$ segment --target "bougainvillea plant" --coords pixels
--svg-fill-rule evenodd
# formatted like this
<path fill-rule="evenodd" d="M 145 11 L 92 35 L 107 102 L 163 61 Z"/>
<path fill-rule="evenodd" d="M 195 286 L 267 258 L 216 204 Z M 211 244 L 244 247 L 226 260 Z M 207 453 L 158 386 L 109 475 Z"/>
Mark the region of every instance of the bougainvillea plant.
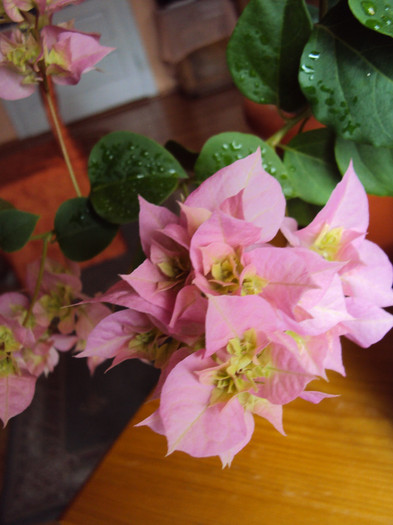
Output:
<path fill-rule="evenodd" d="M 365 348 L 379 341 L 393 327 L 393 316 L 383 308 L 393 305 L 392 266 L 385 252 L 366 238 L 369 219 L 367 193 L 393 194 L 391 151 L 393 144 L 391 83 L 393 72 L 390 58 L 393 12 L 387 2 L 326 1 L 307 3 L 303 0 L 251 0 L 240 17 L 228 47 L 228 64 L 235 83 L 245 96 L 260 104 L 275 104 L 285 120 L 283 128 L 266 140 L 247 134 L 228 132 L 208 138 L 201 152 L 192 152 L 170 140 L 164 147 L 144 136 L 118 131 L 103 137 L 93 148 L 89 160 L 90 194 L 82 197 L 62 136 L 50 83 L 73 84 L 111 50 L 100 45 L 98 35 L 78 32 L 70 25 L 54 25 L 53 12 L 80 1 L 3 0 L 0 4 L 0 20 L 16 24 L 11 30 L 0 35 L 0 97 L 14 99 L 28 96 L 38 87 L 46 100 L 76 193 L 61 205 L 55 216 L 53 230 L 42 235 L 43 257 L 28 268 L 25 294 L 16 291 L 0 296 L 0 416 L 4 423 L 30 405 L 37 377 L 54 369 L 61 351 L 74 351 L 77 357 L 86 358 L 92 373 L 98 363 L 112 358 L 112 367 L 127 359 L 140 359 L 162 370 L 154 396 L 160 400 L 159 408 L 142 423 L 167 438 L 169 452 L 181 450 L 197 457 L 219 456 L 224 466 L 250 441 L 254 427 L 254 415 L 263 417 L 283 434 L 282 407 L 298 397 L 316 403 L 330 395 L 308 386 L 315 379 L 326 379 L 328 369 L 345 375 L 341 352 L 342 336 Z M 144 261 L 97 299 L 83 295 L 77 263 L 94 257 L 111 242 L 120 225 L 138 219 Z M 16 251 L 32 239 L 38 216 L 13 208 L 11 203 L 0 201 L 0 245 L 4 251 Z M 299 133 L 289 143 L 282 140 L 292 127 L 313 115 L 325 128 Z M 49 242 L 57 242 L 66 259 L 62 264 L 46 259 Z M 175 211 L 161 204 L 175 191 L 178 203 Z"/>

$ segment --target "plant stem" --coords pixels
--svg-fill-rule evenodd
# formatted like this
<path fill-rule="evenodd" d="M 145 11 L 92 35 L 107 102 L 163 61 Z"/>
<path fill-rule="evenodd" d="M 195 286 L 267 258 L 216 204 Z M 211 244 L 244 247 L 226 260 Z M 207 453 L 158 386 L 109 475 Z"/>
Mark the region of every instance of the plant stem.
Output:
<path fill-rule="evenodd" d="M 53 233 L 51 232 L 43 232 L 45 233 L 38 234 L 30 237 L 29 241 L 41 240 L 45 239 L 45 237 L 49 236 Z"/>
<path fill-rule="evenodd" d="M 64 139 L 59 120 L 56 107 L 50 89 L 42 89 L 45 95 L 48 103 L 48 107 L 51 115 L 56 132 L 59 143 L 66 165 L 73 185 L 75 190 L 78 197 L 82 197 L 82 194 L 76 179 L 75 175 L 68 152 Z"/>
<path fill-rule="evenodd" d="M 52 232 L 47 232 L 43 238 L 43 248 L 42 253 L 39 270 L 35 287 L 31 301 L 25 317 L 23 322 L 23 326 L 26 326 L 29 320 L 32 313 L 33 308 L 38 296 L 41 286 L 44 271 L 48 248 L 48 244 L 52 236 Z"/>
<path fill-rule="evenodd" d="M 304 119 L 310 116 L 310 110 L 308 107 L 307 109 L 287 121 L 285 125 L 279 130 L 266 140 L 267 144 L 274 148 L 278 146 L 283 137 L 299 122 Z"/>

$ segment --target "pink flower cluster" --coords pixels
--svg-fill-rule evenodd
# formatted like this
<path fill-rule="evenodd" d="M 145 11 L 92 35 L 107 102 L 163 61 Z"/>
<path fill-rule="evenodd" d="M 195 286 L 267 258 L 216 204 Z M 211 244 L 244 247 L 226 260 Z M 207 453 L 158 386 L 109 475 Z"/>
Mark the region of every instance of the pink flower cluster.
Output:
<path fill-rule="evenodd" d="M 23 293 L 13 292 L 0 295 L 0 418 L 5 425 L 10 418 L 20 413 L 30 405 L 34 395 L 36 380 L 42 373 L 47 374 L 52 371 L 58 362 L 59 356 L 58 351 L 67 351 L 75 346 L 76 350 L 83 350 L 88 335 L 93 327 L 110 313 L 109 309 L 101 304 L 86 304 L 73 309 L 68 306 L 81 298 L 88 299 L 81 292 L 81 285 L 78 265 L 71 263 L 66 268 L 47 259 L 39 295 L 30 312 L 30 298 Z M 33 296 L 38 272 L 38 264 L 34 263 L 28 268 L 27 285 L 29 296 Z M 91 371 L 100 361 L 96 357 L 88 360 Z"/>
<path fill-rule="evenodd" d="M 382 308 L 393 304 L 392 265 L 379 247 L 365 239 L 368 223 L 368 207 L 366 194 L 351 165 L 323 209 L 307 227 L 298 230 L 295 220 L 285 217 L 285 199 L 278 182 L 262 169 L 261 154 L 257 152 L 224 168 L 208 179 L 181 204 L 179 216 L 163 207 L 153 205 L 140 198 L 140 236 L 146 260 L 130 274 L 121 276 L 121 280 L 100 299 L 124 308 L 102 319 L 89 335 L 82 357 L 113 358 L 113 366 L 130 357 L 153 363 L 162 370 L 156 394 L 160 399 L 159 409 L 141 423 L 166 436 L 169 452 L 180 450 L 197 457 L 219 455 L 224 466 L 230 464 L 235 454 L 249 442 L 254 428 L 254 414 L 262 416 L 282 432 L 282 406 L 299 397 L 317 403 L 328 394 L 306 389 L 314 378 L 325 378 L 328 369 L 344 374 L 339 336 L 345 336 L 365 348 L 382 338 L 393 325 L 393 317 Z M 276 246 L 279 236 L 286 238 L 285 246 Z"/>
<path fill-rule="evenodd" d="M 19 23 L 19 27 L 7 32 L 0 34 L 0 97 L 9 100 L 15 100 L 30 96 L 36 89 L 49 75 L 56 84 L 74 85 L 79 82 L 82 74 L 90 70 L 113 49 L 99 44 L 99 35 L 91 33 L 86 33 L 75 30 L 72 23 L 52 25 L 52 17 L 55 12 L 70 4 L 79 4 L 84 0 L 3 0 L 3 18 Z M 29 11 L 36 7 L 36 16 L 31 15 Z"/>
<path fill-rule="evenodd" d="M 57 11 L 71 4 L 80 4 L 85 0 L 2 0 L 2 9 L 0 6 L 0 12 L 3 11 L 3 15 L 11 21 L 16 23 L 23 22 L 25 19 L 26 13 L 35 8 L 36 8 L 41 16 L 52 16 Z"/>

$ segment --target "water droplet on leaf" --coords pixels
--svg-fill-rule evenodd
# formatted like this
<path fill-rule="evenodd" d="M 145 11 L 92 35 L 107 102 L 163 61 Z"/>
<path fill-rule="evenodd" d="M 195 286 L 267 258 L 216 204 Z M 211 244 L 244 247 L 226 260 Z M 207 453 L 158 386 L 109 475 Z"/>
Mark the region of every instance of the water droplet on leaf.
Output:
<path fill-rule="evenodd" d="M 368 1 L 364 1 L 360 3 L 362 4 L 361 5 L 365 14 L 372 16 L 375 15 L 376 11 L 376 7 L 374 3 L 375 2 Z"/>

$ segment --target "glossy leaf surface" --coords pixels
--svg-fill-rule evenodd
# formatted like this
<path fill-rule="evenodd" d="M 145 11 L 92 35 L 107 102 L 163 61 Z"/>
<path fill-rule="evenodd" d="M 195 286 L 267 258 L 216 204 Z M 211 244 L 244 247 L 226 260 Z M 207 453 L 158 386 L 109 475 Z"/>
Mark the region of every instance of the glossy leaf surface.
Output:
<path fill-rule="evenodd" d="M 363 25 L 380 33 L 393 37 L 393 4 L 391 0 L 349 0 L 348 3 L 353 14 Z"/>
<path fill-rule="evenodd" d="M 195 180 L 199 183 L 215 173 L 222 168 L 230 164 L 255 152 L 259 146 L 261 150 L 262 164 L 264 169 L 279 181 L 283 189 L 284 194 L 288 197 L 293 196 L 293 187 L 286 170 L 281 160 L 275 152 L 273 148 L 257 136 L 238 132 L 226 132 L 211 137 L 204 145 L 195 165 Z"/>
<path fill-rule="evenodd" d="M 146 200 L 158 204 L 167 198 L 175 189 L 179 178 L 186 178 L 187 174 L 171 153 L 154 141 L 138 134 L 123 131 L 111 133 L 103 138 L 94 146 L 89 159 L 88 172 L 91 185 L 90 200 L 96 212 L 107 221 L 118 224 L 126 223 L 136 219 L 139 211 L 138 194 L 142 195 Z"/>
<path fill-rule="evenodd" d="M 78 197 L 65 201 L 59 208 L 55 217 L 55 228 L 56 238 L 64 255 L 74 261 L 84 261 L 90 259 L 105 249 L 113 239 L 118 230 L 118 226 L 109 223 L 101 218 L 95 213 L 87 199 L 83 197 Z"/>
<path fill-rule="evenodd" d="M 393 121 L 391 117 L 393 109 L 393 40 L 368 29 L 358 22 L 353 16 L 345 2 L 340 2 L 328 14 L 321 24 L 315 27 L 301 57 L 299 80 L 304 93 L 310 101 L 315 117 L 321 122 L 333 128 L 337 134 L 349 140 L 381 146 L 393 146 Z"/>
<path fill-rule="evenodd" d="M 274 104 L 287 111 L 293 111 L 302 106 L 305 101 L 297 82 L 299 60 L 312 28 L 311 17 L 303 0 L 251 0 L 244 10 L 239 19 L 228 45 L 227 51 L 228 65 L 235 83 L 241 92 L 250 99 L 260 104 Z"/>
<path fill-rule="evenodd" d="M 370 145 L 357 143 L 340 138 L 336 141 L 335 151 L 336 159 L 341 173 L 344 174 L 348 166 L 351 159 L 352 159 L 355 171 L 363 184 L 367 193 L 383 196 L 393 195 L 393 149 L 389 148 L 376 148 Z"/>
<path fill-rule="evenodd" d="M 21 249 L 28 241 L 33 232 L 39 217 L 38 215 L 14 209 L 11 204 L 4 201 L 2 201 L 0 210 L 0 248 L 6 252 L 12 252 Z"/>
<path fill-rule="evenodd" d="M 297 196 L 309 203 L 319 205 L 325 204 L 335 186 L 341 179 L 339 171 L 335 163 L 334 156 L 334 135 L 327 129 L 322 128 L 297 135 L 285 148 L 284 159 L 284 164 L 294 184 L 294 190 Z"/>

